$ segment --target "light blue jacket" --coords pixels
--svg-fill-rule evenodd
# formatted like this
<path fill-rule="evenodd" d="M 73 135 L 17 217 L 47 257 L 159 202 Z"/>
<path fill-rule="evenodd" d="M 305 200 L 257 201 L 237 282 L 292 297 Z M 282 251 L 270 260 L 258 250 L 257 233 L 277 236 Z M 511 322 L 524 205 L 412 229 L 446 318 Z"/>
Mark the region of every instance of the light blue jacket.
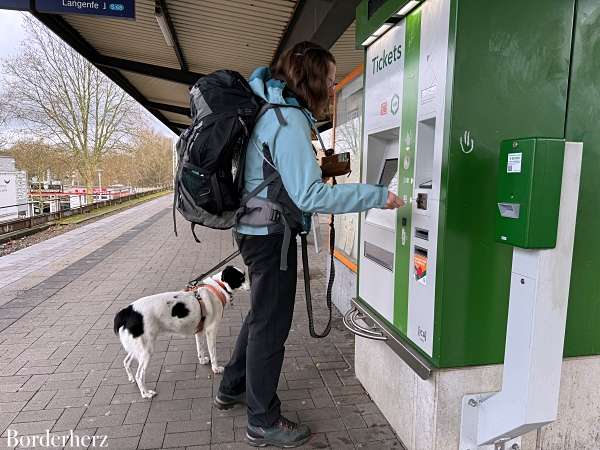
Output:
<path fill-rule="evenodd" d="M 382 208 L 387 200 L 387 187 L 355 183 L 341 184 L 333 186 L 322 182 L 321 170 L 316 160 L 311 141 L 311 127 L 309 120 L 314 120 L 312 115 L 306 110 L 285 107 L 280 109 L 288 125 L 281 126 L 273 109 L 269 109 L 258 121 L 253 130 L 246 153 L 244 188 L 249 193 L 264 180 L 263 171 L 264 158 L 262 148 L 264 143 L 268 146 L 276 169 L 290 198 L 301 211 L 338 214 L 363 211 L 372 208 Z M 248 81 L 255 94 L 272 104 L 299 106 L 297 100 L 292 97 L 283 98 L 285 82 L 271 78 L 269 69 L 264 66 L 255 70 Z M 242 234 L 261 235 L 268 234 L 267 227 L 253 227 L 245 225 L 237 225 L 237 231 Z M 263 198 L 267 196 L 265 188 L 257 195 Z"/>

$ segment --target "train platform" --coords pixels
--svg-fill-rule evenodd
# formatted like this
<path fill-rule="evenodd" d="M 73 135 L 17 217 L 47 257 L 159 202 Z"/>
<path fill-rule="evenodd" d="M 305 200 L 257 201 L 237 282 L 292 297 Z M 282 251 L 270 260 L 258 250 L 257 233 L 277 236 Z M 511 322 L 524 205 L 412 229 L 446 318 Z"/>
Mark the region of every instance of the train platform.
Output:
<path fill-rule="evenodd" d="M 199 450 L 249 448 L 245 442 L 246 411 L 241 406 L 225 412 L 213 408 L 212 401 L 221 376 L 212 374 L 210 367 L 198 364 L 193 337 L 164 335 L 159 339 L 147 373 L 148 384 L 159 392 L 153 399 L 142 399 L 135 385 L 128 382 L 122 363 L 124 353 L 112 329 L 113 315 L 121 308 L 141 296 L 183 288 L 187 282 L 234 250 L 231 233 L 202 229 L 199 236 L 203 244 L 195 244 L 186 222 L 179 221 L 179 238 L 172 233 L 171 196 L 151 201 L 0 258 L 0 449 L 7 446 L 9 433 L 25 436 L 68 436 L 64 448 L 93 447 L 91 440 L 81 438 L 97 436 L 94 446 L 115 449 L 136 449 L 174 448 Z M 403 448 L 388 423 L 354 376 L 354 336 L 343 328 L 340 315 L 335 313 L 331 335 L 320 341 L 309 337 L 300 264 L 296 308 L 278 391 L 284 414 L 291 419 L 309 424 L 314 434 L 304 448 L 371 448 L 376 449 Z M 219 328 L 218 353 L 222 362 L 227 361 L 248 306 L 248 294 L 243 292 L 227 310 Z M 322 330 L 327 314 L 324 302 L 326 279 L 323 261 L 326 256 L 322 250 L 311 270 L 317 327 Z"/>

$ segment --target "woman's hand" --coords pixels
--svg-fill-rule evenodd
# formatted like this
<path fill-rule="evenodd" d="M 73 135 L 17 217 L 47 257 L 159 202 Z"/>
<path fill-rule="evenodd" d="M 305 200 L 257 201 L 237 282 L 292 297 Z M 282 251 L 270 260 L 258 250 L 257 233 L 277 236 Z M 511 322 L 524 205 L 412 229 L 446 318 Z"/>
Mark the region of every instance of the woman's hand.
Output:
<path fill-rule="evenodd" d="M 388 191 L 388 194 L 387 201 L 383 209 L 394 209 L 402 207 L 405 205 L 404 201 L 399 197 L 393 193 Z"/>

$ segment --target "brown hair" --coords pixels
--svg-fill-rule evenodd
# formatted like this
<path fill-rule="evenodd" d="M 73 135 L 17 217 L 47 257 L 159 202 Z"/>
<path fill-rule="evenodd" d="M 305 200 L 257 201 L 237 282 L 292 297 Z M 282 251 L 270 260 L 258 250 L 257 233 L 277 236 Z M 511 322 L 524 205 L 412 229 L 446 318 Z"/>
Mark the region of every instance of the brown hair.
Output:
<path fill-rule="evenodd" d="M 335 59 L 330 52 L 317 44 L 305 41 L 297 44 L 283 53 L 272 69 L 272 76 L 285 82 L 290 90 L 301 100 L 305 103 L 309 110 L 317 117 L 322 117 L 328 112 L 329 104 L 329 89 L 327 83 L 327 75 L 329 71 L 329 64 L 335 64 Z"/>

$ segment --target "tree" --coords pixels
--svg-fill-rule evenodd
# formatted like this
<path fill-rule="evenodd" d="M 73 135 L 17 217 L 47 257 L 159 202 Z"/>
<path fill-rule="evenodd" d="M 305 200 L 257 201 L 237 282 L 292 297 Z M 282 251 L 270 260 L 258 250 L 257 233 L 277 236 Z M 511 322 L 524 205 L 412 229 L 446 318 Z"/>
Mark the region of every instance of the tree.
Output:
<path fill-rule="evenodd" d="M 71 178 L 71 174 L 75 169 L 68 152 L 61 148 L 47 144 L 41 140 L 27 139 L 23 139 L 16 142 L 1 153 L 14 157 L 18 169 L 26 171 L 30 178 L 36 177 L 38 181 L 45 179 L 49 170 L 53 178 L 63 181 L 67 178 Z"/>
<path fill-rule="evenodd" d="M 135 186 L 135 180 L 133 176 L 131 168 L 133 163 L 132 161 L 133 157 L 131 151 L 120 151 L 116 152 L 112 152 L 106 155 L 102 164 L 103 174 L 103 180 L 107 186 L 117 184 L 121 184 L 129 186 Z"/>
<path fill-rule="evenodd" d="M 139 120 L 141 112 L 134 100 L 93 66 L 33 18 L 27 18 L 26 23 L 28 37 L 24 42 L 21 53 L 4 61 L 5 87 L 5 101 L 14 119 L 19 123 L 23 123 L 25 133 L 65 149 L 73 162 L 75 168 L 86 187 L 93 186 L 97 170 L 104 156 L 110 151 L 122 147 L 130 138 L 131 131 Z"/>
<path fill-rule="evenodd" d="M 171 185 L 173 176 L 172 173 L 172 143 L 171 139 L 165 137 L 149 129 L 147 129 L 138 134 L 135 140 L 133 155 L 133 168 L 136 175 L 135 180 L 139 186 L 164 186 Z"/>
<path fill-rule="evenodd" d="M 5 127 L 8 122 L 8 108 L 6 104 L 6 100 L 4 96 L 0 96 L 0 151 L 7 145 L 8 140 L 6 134 Z"/>
<path fill-rule="evenodd" d="M 114 184 L 124 184 L 139 187 L 170 186 L 172 182 L 172 140 L 164 137 L 151 129 L 149 125 L 145 123 L 145 127 L 138 131 L 132 140 L 128 148 L 110 152 L 105 157 L 102 164 L 103 178 L 107 185 Z"/>

